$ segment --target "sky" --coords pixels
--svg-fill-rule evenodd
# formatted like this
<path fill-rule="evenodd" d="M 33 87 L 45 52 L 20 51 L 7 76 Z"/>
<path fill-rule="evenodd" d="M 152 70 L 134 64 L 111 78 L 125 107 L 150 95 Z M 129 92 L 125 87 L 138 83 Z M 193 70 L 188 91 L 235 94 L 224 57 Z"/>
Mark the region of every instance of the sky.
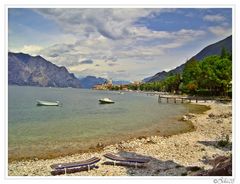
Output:
<path fill-rule="evenodd" d="M 229 8 L 156 8 L 152 9 L 146 8 L 82 8 L 41 8 L 37 9 L 31 8 L 8 8 L 8 50 L 12 52 L 23 52 L 34 56 L 40 55 L 49 61 L 59 66 L 65 66 L 69 71 L 79 77 L 82 77 L 90 75 L 115 80 L 139 81 L 164 70 L 167 71 L 177 67 L 196 54 L 206 46 L 223 39 L 232 34 L 232 10 Z"/>

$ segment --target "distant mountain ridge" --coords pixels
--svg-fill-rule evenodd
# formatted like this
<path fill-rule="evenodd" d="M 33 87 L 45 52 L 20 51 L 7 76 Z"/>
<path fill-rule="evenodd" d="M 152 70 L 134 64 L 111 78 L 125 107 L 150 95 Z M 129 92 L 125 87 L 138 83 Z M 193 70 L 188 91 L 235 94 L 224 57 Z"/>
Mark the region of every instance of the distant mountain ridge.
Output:
<path fill-rule="evenodd" d="M 88 76 L 84 77 L 80 79 L 79 78 L 82 88 L 90 89 L 94 87 L 96 85 L 100 85 L 106 83 L 108 80 L 104 78 L 100 77 L 92 76 Z M 112 84 L 115 85 L 121 85 L 128 84 L 131 82 L 123 80 L 119 80 L 117 81 L 112 81 Z"/>
<path fill-rule="evenodd" d="M 193 58 L 199 61 L 208 56 L 213 55 L 220 55 L 223 47 L 229 52 L 232 52 L 232 35 L 222 40 L 208 46 L 203 49 L 197 54 L 190 59 L 192 59 Z M 174 74 L 181 73 L 183 70 L 186 63 L 183 64 L 167 72 L 165 71 L 160 72 L 151 77 L 148 77 L 142 80 L 145 82 L 152 82 L 164 80 L 170 73 Z"/>
<path fill-rule="evenodd" d="M 9 52 L 8 55 L 8 84 L 11 85 L 32 86 L 51 87 L 68 87 L 79 88 L 81 87 L 80 82 L 72 73 L 69 73 L 67 69 L 63 66 L 59 67 L 56 65 L 48 61 L 40 56 L 32 56 L 28 54 L 21 53 L 17 53 Z"/>
<path fill-rule="evenodd" d="M 122 80 L 114 80 L 111 82 L 115 85 L 126 85 L 132 83 L 130 81 Z"/>
<path fill-rule="evenodd" d="M 82 88 L 90 89 L 94 87 L 96 85 L 105 83 L 107 80 L 107 79 L 99 77 L 91 76 L 86 76 L 86 77 L 79 79 L 81 84 Z"/>

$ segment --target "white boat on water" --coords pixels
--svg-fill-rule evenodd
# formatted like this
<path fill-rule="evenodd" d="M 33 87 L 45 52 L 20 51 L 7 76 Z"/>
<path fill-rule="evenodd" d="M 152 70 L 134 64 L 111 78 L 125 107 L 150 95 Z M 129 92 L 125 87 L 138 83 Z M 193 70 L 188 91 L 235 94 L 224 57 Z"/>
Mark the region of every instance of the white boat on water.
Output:
<path fill-rule="evenodd" d="M 99 99 L 99 102 L 102 104 L 110 104 L 115 103 L 115 102 L 108 98 L 102 98 L 104 99 Z"/>
<path fill-rule="evenodd" d="M 37 105 L 40 106 L 60 106 L 60 102 L 59 101 L 53 102 L 47 101 L 43 101 L 37 100 Z"/>

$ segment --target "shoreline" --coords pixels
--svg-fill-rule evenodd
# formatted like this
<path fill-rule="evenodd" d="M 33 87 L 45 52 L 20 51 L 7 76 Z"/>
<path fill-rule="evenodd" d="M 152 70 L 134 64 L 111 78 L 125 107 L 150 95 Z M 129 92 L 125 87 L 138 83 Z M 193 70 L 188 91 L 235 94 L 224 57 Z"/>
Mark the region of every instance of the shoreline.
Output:
<path fill-rule="evenodd" d="M 178 176 L 189 174 L 187 167 L 194 166 L 200 167 L 206 169 L 212 169 L 211 165 L 203 160 L 212 159 L 219 155 L 228 156 L 232 153 L 230 148 L 220 148 L 215 145 L 221 138 L 222 134 L 228 135 L 231 143 L 232 132 L 231 131 L 231 124 L 232 120 L 230 115 L 232 111 L 232 104 L 208 103 L 204 103 L 202 104 L 198 102 L 199 105 L 210 105 L 211 109 L 201 114 L 189 114 L 184 116 L 185 120 L 191 121 L 195 128 L 195 130 L 184 133 L 163 137 L 164 136 L 152 136 L 135 138 L 115 144 L 109 145 L 101 148 L 101 149 L 88 152 L 50 159 L 39 159 L 23 161 L 14 161 L 8 164 L 8 176 L 49 176 L 51 170 L 50 165 L 55 163 L 72 162 L 79 160 L 84 160 L 94 156 L 101 158 L 101 161 L 96 165 L 100 168 L 90 170 L 89 172 L 85 171 L 69 174 L 69 176 L 129 176 L 133 175 L 140 176 L 163 176 L 167 175 Z M 102 155 L 110 152 L 125 156 L 134 156 L 151 158 L 147 168 L 139 168 L 137 169 L 129 167 L 119 166 L 104 165 L 105 160 Z"/>
<path fill-rule="evenodd" d="M 71 148 L 67 150 L 67 153 L 63 153 L 64 151 L 59 152 L 59 154 L 53 154 L 53 152 L 49 152 L 49 153 L 44 155 L 32 157 L 21 157 L 13 158 L 15 157 L 8 158 L 8 163 L 26 161 L 34 160 L 38 160 L 43 159 L 41 160 L 52 159 L 56 159 L 60 157 L 64 157 L 73 155 L 77 154 L 90 153 L 101 151 L 106 147 L 112 145 L 119 144 L 122 142 L 127 142 L 132 141 L 138 139 L 145 139 L 152 136 L 167 137 L 174 136 L 172 135 L 177 135 L 193 131 L 195 130 L 195 128 L 191 121 L 187 121 L 183 120 L 182 116 L 177 117 L 173 119 L 178 123 L 176 124 L 181 123 L 185 124 L 186 127 L 182 130 L 176 130 L 176 132 L 164 132 L 166 133 L 161 132 L 161 130 L 157 125 L 147 130 L 144 128 L 137 131 L 136 130 L 134 134 L 130 134 L 120 135 L 122 136 L 116 135 L 118 136 L 117 140 L 115 136 L 114 140 L 99 138 L 95 145 L 91 145 L 88 147 L 75 151 L 71 151 L 72 149 Z M 205 111 L 198 112 L 198 114 L 204 113 L 207 109 L 203 110 Z"/>
<path fill-rule="evenodd" d="M 8 156 L 8 163 L 24 161 L 46 159 L 55 159 L 61 157 L 69 156 L 77 154 L 91 153 L 103 150 L 104 147 L 111 145 L 118 144 L 123 141 L 132 141 L 132 140 L 145 138 L 153 136 L 167 137 L 171 136 L 185 133 L 190 132 L 195 130 L 195 128 L 191 121 L 187 121 L 183 119 L 183 115 L 187 113 L 194 113 L 201 114 L 205 112 L 210 109 L 209 107 L 204 104 L 195 104 L 191 103 L 192 108 L 187 107 L 188 111 L 181 115 L 172 118 L 164 122 L 175 124 L 177 127 L 180 124 L 182 124 L 180 129 L 175 128 L 174 130 L 169 130 L 163 131 L 159 125 L 157 124 L 153 126 L 149 127 L 144 127 L 133 132 L 125 133 L 122 135 L 117 134 L 115 138 L 109 139 L 109 136 L 105 138 L 102 137 L 94 141 L 90 140 L 88 142 L 88 146 L 85 147 L 81 145 L 81 141 L 79 144 L 83 147 L 77 147 L 77 150 L 71 146 L 64 150 L 58 149 L 58 152 L 50 151 L 46 151 L 41 154 L 37 151 L 35 155 L 33 154 L 29 155 L 25 154 L 21 157 L 16 153 Z M 79 145 L 76 142 L 75 147 Z M 69 145 L 61 145 L 64 147 Z M 192 105 L 196 105 L 196 107 L 192 106 Z"/>

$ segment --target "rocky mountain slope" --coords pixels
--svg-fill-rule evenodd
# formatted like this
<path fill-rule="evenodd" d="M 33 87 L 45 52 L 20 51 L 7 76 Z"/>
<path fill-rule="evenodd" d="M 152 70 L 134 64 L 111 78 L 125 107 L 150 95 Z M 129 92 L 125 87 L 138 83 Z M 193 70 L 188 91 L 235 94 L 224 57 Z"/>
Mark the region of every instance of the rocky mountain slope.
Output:
<path fill-rule="evenodd" d="M 27 54 L 21 53 L 16 53 L 8 52 L 8 84 L 11 85 L 32 86 L 51 87 L 67 87 L 80 88 L 80 82 L 73 74 L 68 72 L 66 68 L 62 66 L 60 67 L 48 61 L 40 56 L 32 56 Z"/>

